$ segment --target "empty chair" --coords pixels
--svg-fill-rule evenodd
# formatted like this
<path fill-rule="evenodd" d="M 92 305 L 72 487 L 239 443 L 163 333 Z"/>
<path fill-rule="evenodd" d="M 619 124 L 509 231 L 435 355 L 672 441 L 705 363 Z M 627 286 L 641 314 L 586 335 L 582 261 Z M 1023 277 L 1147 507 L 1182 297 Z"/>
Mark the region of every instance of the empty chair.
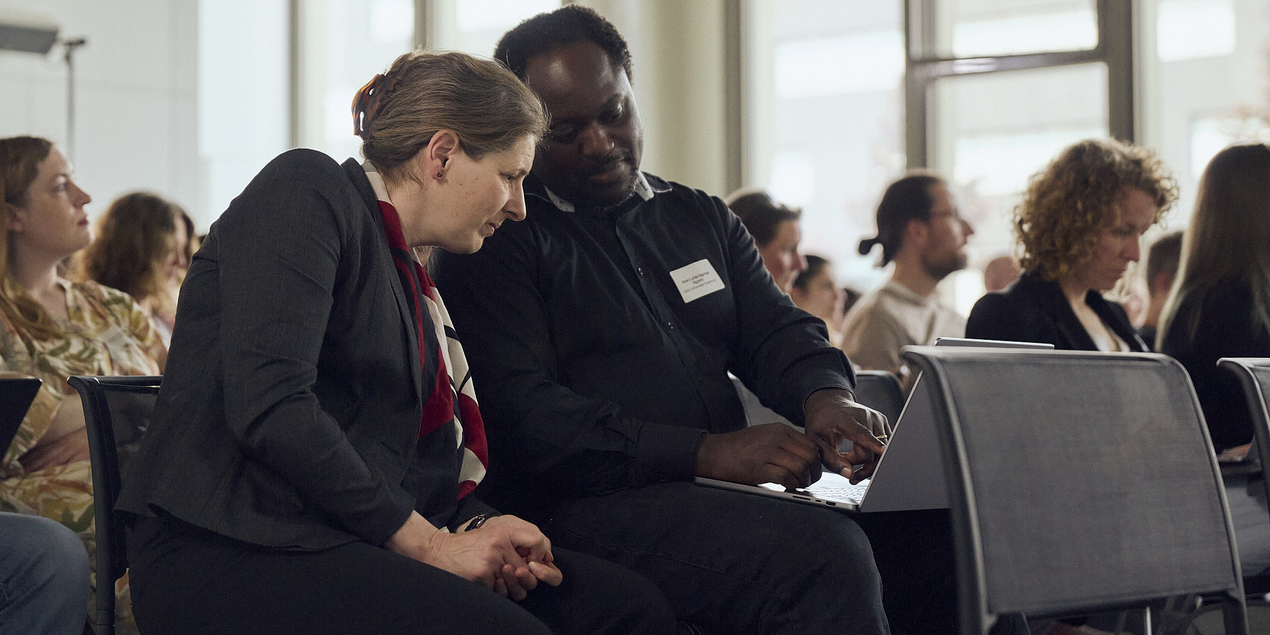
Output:
<path fill-rule="evenodd" d="M 861 404 L 878 411 L 887 417 L 888 421 L 893 428 L 905 404 L 905 395 L 897 376 L 893 373 L 885 371 L 871 371 L 865 370 L 856 372 L 856 400 Z"/>
<path fill-rule="evenodd" d="M 1240 495 L 1246 495 L 1248 499 L 1237 499 L 1231 485 L 1246 483 L 1252 473 L 1262 478 L 1262 484 L 1270 481 L 1270 432 L 1270 413 L 1267 408 L 1267 398 L 1270 394 L 1270 358 L 1220 358 L 1218 366 L 1232 372 L 1239 378 L 1248 406 L 1248 413 L 1253 435 L 1247 461 L 1224 466 L 1227 477 L 1230 500 L 1246 577 L 1256 575 L 1255 591 L 1270 591 L 1270 579 L 1265 570 L 1266 553 L 1270 550 L 1270 529 L 1267 525 L 1268 517 L 1263 514 L 1270 511 L 1265 501 L 1265 487 L 1241 487 Z M 1240 515 L 1239 505 L 1246 507 L 1246 514 Z M 1257 512 L 1263 513 L 1260 519 L 1256 518 Z"/>
<path fill-rule="evenodd" d="M 1247 400 L 1253 428 L 1253 445 L 1256 454 L 1260 459 L 1263 476 L 1270 482 L 1270 447 L 1270 409 L 1268 409 L 1268 397 L 1270 397 L 1270 358 L 1223 358 L 1218 361 L 1218 366 L 1230 370 L 1239 378 Z"/>
<path fill-rule="evenodd" d="M 147 426 L 159 390 L 161 376 L 131 376 L 109 377 L 74 376 L 67 381 L 79 394 L 83 402 L 90 448 L 97 544 L 96 561 L 97 580 L 100 588 L 110 588 L 128 569 L 124 527 L 113 511 L 120 487 L 121 474 L 135 451 Z M 115 598 L 113 593 L 97 593 L 93 619 L 96 635 L 113 635 L 115 623 Z"/>
<path fill-rule="evenodd" d="M 1179 363 L 1163 355 L 947 348 L 909 348 L 903 357 L 932 383 L 934 417 L 944 451 L 958 564 L 961 633 L 985 633 L 1001 613 L 1022 612 L 1032 617 L 1071 615 L 1142 606 L 1153 600 L 1192 593 L 1219 596 L 1225 604 L 1226 633 L 1247 633 L 1242 583 L 1230 517 L 1218 467 L 1189 377 Z"/>

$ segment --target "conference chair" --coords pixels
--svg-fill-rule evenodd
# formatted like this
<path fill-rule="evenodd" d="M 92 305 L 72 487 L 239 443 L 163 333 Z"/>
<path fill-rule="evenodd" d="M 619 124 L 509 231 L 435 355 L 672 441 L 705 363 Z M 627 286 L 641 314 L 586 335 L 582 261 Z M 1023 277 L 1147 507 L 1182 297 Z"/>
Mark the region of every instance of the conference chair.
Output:
<path fill-rule="evenodd" d="M 1220 358 L 1217 365 L 1234 373 L 1240 380 L 1249 407 L 1254 435 L 1252 443 L 1255 448 L 1255 454 L 1259 459 L 1261 472 L 1265 483 L 1270 483 L 1270 410 L 1267 399 L 1270 395 L 1270 358 Z"/>
<path fill-rule="evenodd" d="M 83 403 L 90 449 L 97 547 L 96 556 L 96 576 L 97 590 L 93 626 L 97 635 L 114 635 L 115 604 L 114 583 L 128 570 L 124 527 L 113 511 L 119 492 L 122 473 L 134 455 L 147 426 L 161 382 L 161 376 L 98 377 L 88 376 L 72 376 L 67 381 L 79 394 Z"/>
<path fill-rule="evenodd" d="M 898 377 L 893 373 L 886 371 L 862 370 L 856 372 L 856 386 L 855 390 L 856 400 L 861 404 L 878 411 L 887 417 L 888 422 L 893 428 L 903 409 L 905 402 L 905 396 Z"/>
<path fill-rule="evenodd" d="M 1032 618 L 1069 616 L 1146 607 L 1151 602 L 1192 593 L 1221 600 L 1226 633 L 1247 633 L 1247 619 L 1235 539 L 1216 457 L 1189 377 L 1179 363 L 1163 355 L 957 348 L 911 347 L 901 354 L 932 388 L 934 418 L 944 457 L 959 576 L 960 633 L 986 634 L 999 615 L 1018 611 Z"/>

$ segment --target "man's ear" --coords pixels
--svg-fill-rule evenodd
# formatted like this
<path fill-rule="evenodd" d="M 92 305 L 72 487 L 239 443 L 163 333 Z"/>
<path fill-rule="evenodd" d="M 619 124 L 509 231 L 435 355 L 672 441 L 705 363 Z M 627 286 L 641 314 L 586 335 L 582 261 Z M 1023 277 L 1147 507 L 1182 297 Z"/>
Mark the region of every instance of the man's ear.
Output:
<path fill-rule="evenodd" d="M 442 129 L 434 134 L 427 147 L 423 150 L 424 158 L 423 164 L 424 176 L 439 179 L 443 178 L 450 165 L 453 158 L 462 152 L 461 145 L 455 132 L 447 129 Z"/>
<path fill-rule="evenodd" d="M 905 227 L 904 237 L 902 246 L 912 245 L 914 247 L 920 249 L 924 246 L 930 229 L 928 223 L 917 219 L 910 219 Z"/>

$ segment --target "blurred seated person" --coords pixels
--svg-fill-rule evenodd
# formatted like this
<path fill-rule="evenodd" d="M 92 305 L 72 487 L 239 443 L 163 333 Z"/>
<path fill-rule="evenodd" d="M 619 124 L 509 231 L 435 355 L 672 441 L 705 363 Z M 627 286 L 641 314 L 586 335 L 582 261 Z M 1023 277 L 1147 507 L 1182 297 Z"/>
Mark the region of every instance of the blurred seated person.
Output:
<path fill-rule="evenodd" d="M 833 277 L 831 264 L 827 259 L 813 255 L 805 255 L 807 268 L 798 272 L 789 291 L 790 297 L 798 307 L 824 321 L 828 330 L 830 343 L 838 347 L 841 339 L 839 328 L 843 315 L 843 290 L 838 287 Z M 746 413 L 747 420 L 752 425 L 773 422 L 778 422 L 793 425 L 789 420 L 763 405 L 757 396 L 747 388 L 739 378 L 729 373 Z"/>
<path fill-rule="evenodd" d="M 1002 292 L 989 293 L 977 301 L 969 316 L 965 336 L 971 338 L 1050 343 L 1060 350 L 1147 351 L 1120 305 L 1106 300 L 1101 293 L 1112 289 L 1140 254 L 1140 238 L 1176 200 L 1178 187 L 1151 150 L 1112 140 L 1086 140 L 1064 149 L 1042 172 L 1032 177 L 1022 202 L 1015 210 L 1014 227 L 1022 247 L 1020 279 Z"/>
<path fill-rule="evenodd" d="M 92 244 L 78 255 L 79 276 L 128 293 L 148 312 L 165 345 L 169 344 L 174 324 L 177 294 L 189 261 L 191 223 L 187 225 L 187 216 L 179 206 L 156 195 L 143 192 L 135 192 L 123 196 L 113 202 L 96 223 L 96 237 Z"/>
<path fill-rule="evenodd" d="M 417 51 L 402 56 L 356 94 L 353 123 L 367 161 L 336 162 L 317 150 L 292 150 L 270 161 L 213 225 L 185 280 L 170 362 L 148 431 L 123 483 L 117 508 L 134 518 L 128 545 L 137 622 L 148 633 L 260 634 L 647 633 L 673 633 L 674 619 L 664 597 L 648 581 L 619 566 L 553 547 L 536 525 L 499 513 L 472 495 L 488 466 L 484 427 L 463 351 L 444 303 L 421 264 L 430 247 L 471 254 L 507 222 L 526 218 L 522 185 L 548 121 L 539 99 L 504 67 L 463 54 Z"/>
<path fill-rule="evenodd" d="M 1183 232 L 1179 230 L 1164 235 L 1157 239 L 1148 250 L 1146 265 L 1146 280 L 1149 296 L 1149 301 L 1143 325 L 1138 328 L 1138 333 L 1148 347 L 1154 351 L 1157 347 L 1157 337 L 1160 318 L 1178 272 L 1183 236 Z"/>
<path fill-rule="evenodd" d="M 753 237 L 765 267 L 783 293 L 790 293 L 797 275 L 807 268 L 807 260 L 799 251 L 801 236 L 799 221 L 801 212 L 774 201 L 768 193 L 763 191 L 738 191 L 727 197 L 726 204 L 736 214 Z"/>
<path fill-rule="evenodd" d="M 851 361 L 862 369 L 901 372 L 900 349 L 907 345 L 932 345 L 938 337 L 962 337 L 966 321 L 940 299 L 937 283 L 967 265 L 966 242 L 975 231 L 961 216 L 946 182 L 941 177 L 925 172 L 916 172 L 907 175 L 888 186 L 877 209 L 876 220 L 878 236 L 860 242 L 859 253 L 866 256 L 878 244 L 883 248 L 879 266 L 895 263 L 890 278 L 882 288 L 861 298 L 847 315 L 843 327 L 842 347 Z"/>
<path fill-rule="evenodd" d="M 789 291 L 790 297 L 798 307 L 819 318 L 826 323 L 829 330 L 831 343 L 838 345 L 841 337 L 839 330 L 843 316 L 842 310 L 844 293 L 834 279 L 831 262 L 823 257 L 812 255 L 806 255 L 807 268 L 797 274 Z"/>
<path fill-rule="evenodd" d="M 1253 438 L 1252 418 L 1238 379 L 1215 365 L 1221 357 L 1270 357 L 1270 146 L 1263 144 L 1233 145 L 1216 154 L 1201 175 L 1195 209 L 1182 242 L 1180 270 L 1161 318 L 1161 351 L 1179 360 L 1190 374 L 1216 452 L 1239 455 L 1246 453 Z M 1264 488 L 1250 496 L 1246 477 L 1227 476 L 1225 481 L 1244 576 L 1263 574 L 1270 565 L 1270 527 Z"/>
<path fill-rule="evenodd" d="M 842 287 L 842 302 L 840 311 L 844 316 L 849 313 L 850 309 L 863 297 L 863 293 L 851 287 Z"/>
<path fill-rule="evenodd" d="M 51 519 L 5 512 L 0 512 L 0 633 L 62 635 L 81 635 L 85 630 L 86 616 L 84 610 L 89 598 L 90 587 L 89 564 L 84 544 L 74 532 Z"/>
<path fill-rule="evenodd" d="M 984 278 L 985 292 L 1002 291 L 1019 278 L 1022 272 L 1011 256 L 1003 255 L 990 260 L 984 269 Z"/>
<path fill-rule="evenodd" d="M 1119 303 L 1125 311 L 1130 323 L 1136 331 L 1145 324 L 1150 302 L 1150 296 L 1144 276 L 1140 274 L 1140 267 L 1131 267 L 1128 274 L 1121 279 L 1113 290 L 1104 295 L 1109 300 Z M 1152 344 L 1143 339 L 1149 350 Z"/>
<path fill-rule="evenodd" d="M 127 294 L 91 281 L 73 282 L 57 276 L 57 264 L 89 244 L 92 239 L 84 207 L 92 199 L 72 181 L 71 165 L 48 140 L 32 137 L 0 138 L 0 180 L 4 189 L 5 212 L 0 218 L 5 240 L 0 242 L 0 356 L 8 370 L 43 379 L 43 384 L 3 459 L 4 480 L 0 484 L 0 510 L 49 517 L 75 529 L 91 554 L 96 552 L 88 442 L 81 400 L 65 381 L 71 375 L 160 375 L 167 353 L 145 310 Z M 119 592 L 121 631 L 128 632 L 132 626 L 125 585 Z"/>

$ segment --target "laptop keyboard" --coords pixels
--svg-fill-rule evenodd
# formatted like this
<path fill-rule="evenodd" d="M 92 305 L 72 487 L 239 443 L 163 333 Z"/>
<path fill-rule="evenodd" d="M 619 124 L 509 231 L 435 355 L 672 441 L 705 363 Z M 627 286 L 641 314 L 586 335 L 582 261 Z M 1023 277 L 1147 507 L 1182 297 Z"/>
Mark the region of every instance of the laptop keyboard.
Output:
<path fill-rule="evenodd" d="M 862 500 L 871 480 L 866 479 L 854 485 L 847 479 L 837 474 L 825 473 L 820 480 L 808 487 L 805 491 L 818 498 L 840 502 L 847 502 L 858 505 Z"/>

